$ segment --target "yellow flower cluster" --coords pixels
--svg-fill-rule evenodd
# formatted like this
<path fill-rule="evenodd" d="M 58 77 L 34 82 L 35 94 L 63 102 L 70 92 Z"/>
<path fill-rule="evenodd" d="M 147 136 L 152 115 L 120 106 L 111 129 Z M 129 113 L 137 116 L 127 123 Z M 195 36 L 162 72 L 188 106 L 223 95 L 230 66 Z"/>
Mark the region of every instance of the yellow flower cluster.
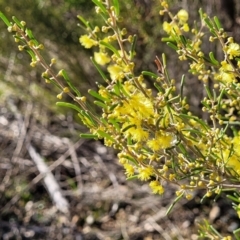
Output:
<path fill-rule="evenodd" d="M 98 52 L 94 52 L 94 58 L 95 60 L 98 64 L 103 66 L 104 65 L 105 65 L 111 61 L 111 60 L 107 53 L 101 52 L 102 51 Z"/>
<path fill-rule="evenodd" d="M 186 10 L 182 9 L 177 13 L 177 14 L 175 18 L 174 17 L 170 23 L 166 22 L 163 23 L 163 30 L 168 34 L 172 36 L 174 36 L 182 33 L 180 32 L 182 31 L 187 32 L 189 31 L 189 27 L 187 22 L 188 20 L 188 12 Z"/>
<path fill-rule="evenodd" d="M 153 193 L 162 195 L 164 192 L 164 187 L 158 182 L 160 181 L 151 181 L 149 185 L 153 192 Z"/>
<path fill-rule="evenodd" d="M 162 131 L 156 133 L 156 137 L 148 141 L 147 144 L 150 149 L 154 151 L 157 151 L 161 149 L 166 149 L 172 146 L 173 142 L 174 139 L 172 135 L 168 133 L 165 133 Z"/>
<path fill-rule="evenodd" d="M 229 59 L 234 59 L 232 58 L 236 57 L 240 56 L 240 45 L 236 43 L 232 43 L 234 42 L 230 43 L 227 47 L 226 51 L 229 56 Z"/>
<path fill-rule="evenodd" d="M 228 169 L 232 175 L 237 176 L 239 179 L 240 177 L 240 136 L 236 136 L 232 139 L 231 143 L 232 145 L 232 149 L 224 149 L 222 155 L 223 158 L 225 163 L 226 163 L 226 168 L 228 168 Z"/>
<path fill-rule="evenodd" d="M 214 75 L 214 77 L 216 80 L 221 82 L 225 84 L 228 83 L 232 83 L 236 82 L 236 78 L 233 67 L 231 64 L 227 63 L 227 61 L 222 61 L 221 63 L 221 67 L 220 67 L 218 72 Z"/>
<path fill-rule="evenodd" d="M 94 40 L 87 35 L 82 35 L 79 39 L 80 42 L 82 46 L 83 46 L 88 49 L 94 47 L 92 46 L 97 46 L 98 44 L 98 42 Z"/>

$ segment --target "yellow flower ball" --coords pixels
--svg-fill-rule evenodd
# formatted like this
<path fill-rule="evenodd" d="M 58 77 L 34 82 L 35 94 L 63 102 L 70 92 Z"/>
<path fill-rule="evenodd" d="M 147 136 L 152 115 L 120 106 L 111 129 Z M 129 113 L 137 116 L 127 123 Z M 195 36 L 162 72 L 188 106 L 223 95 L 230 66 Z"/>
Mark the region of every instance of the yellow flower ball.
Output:
<path fill-rule="evenodd" d="M 177 14 L 177 16 L 179 20 L 182 24 L 186 23 L 188 20 L 189 16 L 187 11 L 183 9 L 181 9 Z"/>
<path fill-rule="evenodd" d="M 92 46 L 96 46 L 98 44 L 97 41 L 96 41 L 92 39 L 87 35 L 84 35 L 80 37 L 79 40 L 82 46 L 83 46 L 88 49 L 94 47 Z"/>

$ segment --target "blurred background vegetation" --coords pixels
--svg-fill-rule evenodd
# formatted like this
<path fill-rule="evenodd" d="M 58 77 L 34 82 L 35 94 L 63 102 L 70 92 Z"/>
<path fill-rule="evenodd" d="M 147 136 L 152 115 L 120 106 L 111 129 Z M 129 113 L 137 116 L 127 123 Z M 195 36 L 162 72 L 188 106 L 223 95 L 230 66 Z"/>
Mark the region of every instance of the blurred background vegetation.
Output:
<path fill-rule="evenodd" d="M 45 47 L 43 54 L 48 62 L 53 57 L 57 59 L 56 72 L 63 68 L 67 71 L 75 85 L 84 93 L 90 88 L 96 88 L 95 83 L 102 81 L 90 61 L 92 50 L 83 49 L 79 43 L 79 36 L 85 32 L 78 24 L 77 14 L 95 23 L 99 21 L 96 17 L 93 3 L 88 0 L 7 0 L 0 0 L 0 9 L 9 19 L 13 16 L 25 21 L 36 37 Z M 31 104 L 31 122 L 46 129 L 52 134 L 62 137 L 67 137 L 74 141 L 78 139 L 80 131 L 86 131 L 79 123 L 74 113 L 67 109 L 60 109 L 55 106 L 57 91 L 53 85 L 46 85 L 41 76 L 42 69 L 40 67 L 34 68 L 30 67 L 30 58 L 26 53 L 18 51 L 17 46 L 12 37 L 8 32 L 4 23 L 0 21 L 0 129 L 8 130 L 8 122 L 14 121 L 16 113 L 25 116 Z M 158 15 L 160 8 L 158 0 L 126 0 L 120 1 L 123 20 L 122 26 L 126 27 L 131 34 L 137 34 L 138 38 L 136 49 L 137 54 L 135 60 L 137 72 L 144 70 L 151 70 L 156 72 L 156 67 L 154 63 L 155 56 L 161 57 L 162 52 L 167 55 L 168 68 L 171 76 L 180 84 L 181 75 L 187 71 L 187 63 L 180 64 L 176 59 L 176 55 L 173 50 L 169 49 L 161 40 L 165 35 L 162 29 L 162 22 L 168 18 Z M 237 32 L 239 21 L 240 5 L 238 1 L 200 0 L 196 1 L 184 0 L 180 1 L 174 0 L 168 0 L 173 12 L 177 12 L 181 8 L 185 8 L 190 14 L 190 25 L 199 20 L 198 9 L 202 8 L 211 16 L 218 15 L 222 21 L 224 27 L 234 36 L 238 38 Z M 17 185 L 23 186 L 28 185 L 32 177 L 38 173 L 29 173 L 30 169 L 20 169 L 19 162 L 12 162 L 12 166 L 19 169 L 15 171 L 10 171 L 6 168 L 0 169 L 0 207 L 4 207 L 7 202 L 12 199 L 16 192 Z M 193 76 L 187 74 L 185 93 L 194 112 L 200 115 L 201 99 L 203 95 L 202 84 Z M 16 144 L 13 144 L 14 140 L 10 140 L 2 133 L 0 137 L 0 161 L 5 164 L 12 161 L 12 155 L 16 148 Z M 23 192 L 20 196 L 23 205 L 30 200 L 34 201 L 34 189 L 30 193 Z M 23 147 L 16 156 L 18 160 L 29 157 Z M 206 52 L 210 50 L 208 45 L 204 46 Z M 72 182 L 68 180 L 68 184 L 75 183 L 74 177 Z M 6 215 L 5 219 L 9 220 L 11 215 Z M 5 176 L 9 173 L 8 182 Z M 52 161 L 53 157 L 46 160 Z M 3 186 L 7 182 L 7 187 Z"/>

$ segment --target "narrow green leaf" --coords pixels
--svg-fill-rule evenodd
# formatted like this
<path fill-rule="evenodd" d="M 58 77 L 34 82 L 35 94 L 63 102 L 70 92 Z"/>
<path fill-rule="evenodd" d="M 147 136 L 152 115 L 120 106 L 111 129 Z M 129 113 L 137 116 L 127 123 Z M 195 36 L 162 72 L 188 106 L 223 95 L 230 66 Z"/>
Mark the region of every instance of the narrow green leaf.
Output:
<path fill-rule="evenodd" d="M 229 127 L 229 123 L 227 123 L 224 129 L 221 129 L 220 133 L 222 134 L 217 138 L 220 139 L 224 136 L 225 136 L 225 134 Z"/>
<path fill-rule="evenodd" d="M 103 41 L 100 41 L 100 45 L 102 45 L 109 49 L 110 50 L 118 57 L 120 57 L 120 55 L 118 51 L 115 47 L 110 44 Z"/>
<path fill-rule="evenodd" d="M 168 37 L 165 37 L 161 38 L 161 41 L 164 42 L 176 42 L 172 39 L 174 38 Z"/>
<path fill-rule="evenodd" d="M 102 11 L 102 12 L 106 14 L 107 12 L 107 11 L 104 5 L 98 0 L 92 0 L 92 3 L 93 1 L 95 5 L 99 7 Z"/>
<path fill-rule="evenodd" d="M 80 119 L 82 120 L 82 119 L 86 117 L 81 113 L 83 112 L 81 112 L 77 114 Z"/>
<path fill-rule="evenodd" d="M 138 175 L 134 175 L 132 176 L 125 179 L 127 180 L 133 180 L 138 178 Z"/>
<path fill-rule="evenodd" d="M 212 94 L 209 88 L 205 83 L 204 86 L 205 89 L 209 99 L 212 100 L 213 98 Z"/>
<path fill-rule="evenodd" d="M 99 137 L 97 135 L 93 134 L 80 134 L 81 139 L 82 138 L 89 139 L 96 139 Z"/>
<path fill-rule="evenodd" d="M 172 93 L 173 87 L 170 87 L 170 89 L 169 87 L 165 93 L 165 98 L 167 99 L 170 94 Z"/>
<path fill-rule="evenodd" d="M 160 84 L 154 83 L 154 85 L 157 89 L 158 91 L 164 93 L 165 90 L 161 87 L 163 86 L 158 85 Z"/>
<path fill-rule="evenodd" d="M 122 132 L 124 132 L 133 127 L 137 127 L 136 126 L 135 124 L 130 124 L 132 125 L 129 125 L 123 129 L 122 128 Z"/>
<path fill-rule="evenodd" d="M 159 126 L 161 126 L 160 123 L 160 121 L 164 118 L 160 115 L 161 116 L 157 119 L 156 124 L 157 130 L 159 130 Z"/>
<path fill-rule="evenodd" d="M 132 163 L 136 165 L 138 165 L 138 162 L 132 157 L 125 155 L 124 158 L 125 158 L 131 162 Z"/>
<path fill-rule="evenodd" d="M 178 50 L 178 47 L 174 44 L 171 42 L 167 42 L 167 45 L 173 49 L 176 50 Z"/>
<path fill-rule="evenodd" d="M 12 36 L 16 39 L 18 39 L 18 44 L 21 43 L 24 45 L 25 45 L 26 41 L 25 43 L 25 39 L 24 41 L 20 36 L 16 35 L 14 35 Z"/>
<path fill-rule="evenodd" d="M 175 102 L 179 102 L 180 96 L 178 95 L 174 97 L 169 99 L 168 101 L 167 99 L 167 103 Z"/>
<path fill-rule="evenodd" d="M 104 109 L 107 108 L 107 105 L 102 102 L 98 101 L 94 101 L 94 104 Z"/>
<path fill-rule="evenodd" d="M 202 158 L 205 159 L 205 157 L 200 149 L 195 145 L 194 146 L 195 150 L 199 153 Z"/>
<path fill-rule="evenodd" d="M 100 130 L 97 131 L 97 132 L 100 136 L 109 140 L 115 142 L 114 138 L 104 131 Z"/>
<path fill-rule="evenodd" d="M 199 9 L 199 14 L 201 19 L 204 20 L 204 14 L 202 8 Z"/>
<path fill-rule="evenodd" d="M 117 84 L 120 90 L 120 92 L 124 94 L 124 96 L 129 97 L 131 97 L 129 95 L 119 80 L 118 79 Z"/>
<path fill-rule="evenodd" d="M 120 127 L 118 123 L 115 119 L 109 119 L 109 121 L 112 125 L 113 123 L 113 126 L 118 130 L 116 131 L 120 131 Z"/>
<path fill-rule="evenodd" d="M 118 84 L 115 84 L 113 88 L 114 92 L 117 96 L 120 96 L 120 89 Z"/>
<path fill-rule="evenodd" d="M 103 97 L 95 91 L 91 89 L 87 91 L 89 92 L 88 93 L 94 97 L 104 102 L 109 101 L 109 99 Z"/>
<path fill-rule="evenodd" d="M 183 154 L 183 155 L 187 155 L 187 151 L 183 144 L 181 142 L 178 146 L 180 150 Z"/>
<path fill-rule="evenodd" d="M 201 101 L 201 102 L 205 108 L 206 107 L 208 109 L 209 109 L 209 105 L 204 101 Z"/>
<path fill-rule="evenodd" d="M 213 18 L 216 25 L 219 31 L 222 27 L 221 24 L 217 16 L 213 16 L 215 17 Z"/>
<path fill-rule="evenodd" d="M 175 197 L 175 199 L 172 203 L 172 205 L 171 203 L 166 212 L 166 215 L 168 215 L 172 210 L 176 203 L 183 197 L 184 193 L 183 191 L 176 199 Z"/>
<path fill-rule="evenodd" d="M 133 145 L 133 141 L 131 137 L 129 135 L 127 138 L 127 145 L 129 146 Z"/>
<path fill-rule="evenodd" d="M 130 57 L 131 61 L 133 59 L 135 54 L 135 50 L 137 39 L 137 35 L 133 35 L 133 39 L 131 44 Z"/>
<path fill-rule="evenodd" d="M 230 195 L 226 195 L 227 197 L 228 198 L 232 200 L 233 202 L 240 203 L 240 200 L 238 195 L 237 197 Z"/>
<path fill-rule="evenodd" d="M 36 61 L 36 57 L 33 51 L 31 50 L 26 50 L 27 52 L 31 57 L 33 61 Z"/>
<path fill-rule="evenodd" d="M 142 75 L 146 76 L 150 76 L 151 77 L 157 79 L 159 76 L 151 72 L 147 71 L 142 71 L 142 73 L 141 71 Z"/>
<path fill-rule="evenodd" d="M 222 236 L 212 225 L 209 225 L 210 228 L 212 232 L 216 235 L 217 235 L 221 240 Z"/>
<path fill-rule="evenodd" d="M 195 134 L 193 133 L 200 135 L 204 135 L 202 132 L 197 129 L 189 128 L 185 128 L 181 130 L 183 131 L 182 132 L 192 133 Z M 196 142 L 196 141 L 200 141 L 198 139 L 190 137 L 192 136 L 190 135 L 188 136 L 184 136 L 187 138 L 192 140 Z"/>
<path fill-rule="evenodd" d="M 162 60 L 163 68 L 166 68 L 167 64 L 166 56 L 163 52 L 162 56 Z"/>
<path fill-rule="evenodd" d="M 31 30 L 27 28 L 26 28 L 25 32 L 30 39 L 34 39 L 35 41 L 35 38 Z"/>
<path fill-rule="evenodd" d="M 90 121 L 93 126 L 96 126 L 96 124 L 94 120 L 93 120 L 91 116 L 87 111 L 81 110 L 80 115 L 86 118 Z"/>
<path fill-rule="evenodd" d="M 79 113 L 83 110 L 81 109 L 77 106 L 73 104 L 65 102 L 56 102 L 56 105 L 62 107 L 66 107 L 71 108 L 79 112 Z"/>
<path fill-rule="evenodd" d="M 198 60 L 193 57 L 189 55 L 186 55 L 187 58 L 190 59 L 196 63 L 198 63 Z M 191 70 L 190 69 L 190 71 L 191 71 Z"/>
<path fill-rule="evenodd" d="M 215 30 L 214 29 L 210 29 L 210 32 L 216 37 L 218 37 L 218 35 L 217 35 Z"/>
<path fill-rule="evenodd" d="M 231 122 L 227 121 L 223 121 L 224 124 L 235 125 L 236 126 L 240 126 L 240 122 L 239 121 Z"/>
<path fill-rule="evenodd" d="M 56 87 L 62 91 L 62 88 L 56 83 L 55 79 L 51 77 L 52 78 L 47 78 L 49 81 L 52 81 L 50 82 L 56 86 Z M 46 78 L 45 78 L 45 79 L 46 79 Z"/>
<path fill-rule="evenodd" d="M 185 75 L 182 75 L 180 87 L 180 99 L 183 100 L 183 90 L 185 79 Z"/>
<path fill-rule="evenodd" d="M 8 20 L 6 16 L 0 11 L 0 17 L 7 26 L 8 27 L 12 26 L 11 25 L 11 24 Z"/>
<path fill-rule="evenodd" d="M 180 39 L 184 46 L 186 46 L 187 42 L 187 41 L 184 35 L 180 35 Z"/>
<path fill-rule="evenodd" d="M 69 77 L 67 73 L 63 68 L 61 71 L 61 73 L 62 75 L 65 80 L 71 89 L 75 92 L 78 97 L 81 97 L 81 94 L 77 89 L 71 82 Z"/>
<path fill-rule="evenodd" d="M 108 126 L 109 125 L 106 119 L 104 118 L 100 118 L 101 123 L 102 123 L 106 126 Z"/>
<path fill-rule="evenodd" d="M 93 63 L 95 67 L 96 68 L 103 79 L 105 81 L 109 80 L 108 79 L 107 77 L 102 70 L 93 57 L 90 58 Z"/>
<path fill-rule="evenodd" d="M 209 28 L 209 29 L 213 30 L 213 28 L 214 28 L 210 19 L 208 18 L 204 18 L 204 22 L 206 23 Z"/>
<path fill-rule="evenodd" d="M 87 22 L 82 16 L 78 15 L 77 16 L 77 17 L 85 26 L 87 29 L 89 26 L 88 20 Z"/>
<path fill-rule="evenodd" d="M 14 22 L 18 25 L 19 28 L 23 29 L 24 27 L 18 19 L 14 16 L 12 18 Z"/>
<path fill-rule="evenodd" d="M 233 231 L 234 237 L 235 235 L 236 240 L 240 240 L 240 228 L 238 228 L 238 229 Z"/>
<path fill-rule="evenodd" d="M 110 92 L 113 94 L 119 97 L 121 94 L 124 94 L 124 96 L 129 97 L 129 94 L 128 94 L 119 80 L 117 80 L 117 81 L 114 87 L 113 86 L 114 92 Z"/>
<path fill-rule="evenodd" d="M 114 110 L 119 104 L 120 103 L 115 103 L 117 104 L 113 104 L 110 108 L 110 112 Z"/>
<path fill-rule="evenodd" d="M 115 9 L 116 13 L 116 14 L 118 17 L 120 12 L 119 1 L 118 0 L 113 0 L 113 5 Z"/>
<path fill-rule="evenodd" d="M 187 115 L 188 114 L 180 114 L 176 115 L 182 118 L 185 118 L 192 119 L 196 121 L 201 125 L 207 130 L 208 130 L 209 126 L 202 120 L 196 117 Z"/>
<path fill-rule="evenodd" d="M 210 52 L 209 55 L 211 61 L 214 65 L 218 66 L 219 64 L 219 63 L 215 58 L 213 52 Z"/>

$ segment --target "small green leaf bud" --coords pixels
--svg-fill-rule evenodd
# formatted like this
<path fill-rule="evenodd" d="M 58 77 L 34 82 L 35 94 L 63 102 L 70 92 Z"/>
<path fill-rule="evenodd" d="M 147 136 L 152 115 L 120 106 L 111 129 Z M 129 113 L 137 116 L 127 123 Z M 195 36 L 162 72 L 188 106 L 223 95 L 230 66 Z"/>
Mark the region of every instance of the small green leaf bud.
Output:
<path fill-rule="evenodd" d="M 121 31 L 121 35 L 123 36 L 127 34 L 127 32 L 126 28 L 123 28 Z"/>
<path fill-rule="evenodd" d="M 25 46 L 19 45 L 18 47 L 19 51 L 23 51 Z"/>
<path fill-rule="evenodd" d="M 82 102 L 86 102 L 86 97 L 84 96 L 80 98 Z"/>
<path fill-rule="evenodd" d="M 119 16 L 116 20 L 118 21 L 116 22 L 122 22 L 123 21 L 123 17 Z"/>
<path fill-rule="evenodd" d="M 33 40 L 29 40 L 31 41 L 28 41 L 28 45 L 31 47 L 34 47 L 35 45 L 35 44 Z"/>
<path fill-rule="evenodd" d="M 96 25 L 93 32 L 98 33 L 96 32 L 100 32 L 100 28 L 97 26 Z"/>
<path fill-rule="evenodd" d="M 56 63 L 56 58 L 52 58 L 51 61 L 51 65 Z"/>
<path fill-rule="evenodd" d="M 102 30 L 101 28 L 102 32 L 107 33 L 109 29 L 108 27 L 104 26 L 102 26 Z"/>
<path fill-rule="evenodd" d="M 70 91 L 68 87 L 64 87 L 63 90 L 64 94 L 65 93 L 71 92 Z"/>
<path fill-rule="evenodd" d="M 13 23 L 12 30 L 13 31 L 17 31 L 18 29 L 18 27 L 16 23 L 14 25 Z"/>
<path fill-rule="evenodd" d="M 42 49 L 44 49 L 44 45 L 42 44 L 41 43 L 38 47 L 38 49 L 44 50 Z"/>
<path fill-rule="evenodd" d="M 210 36 L 209 39 L 210 42 L 212 42 L 216 39 L 212 36 Z"/>
<path fill-rule="evenodd" d="M 49 76 L 47 71 L 46 71 L 44 72 L 43 72 L 41 76 L 44 78 L 48 78 Z"/>
<path fill-rule="evenodd" d="M 12 32 L 13 31 L 13 27 L 11 26 L 10 26 L 7 28 L 8 32 Z"/>
<path fill-rule="evenodd" d="M 59 99 L 62 99 L 62 93 L 63 95 L 62 91 L 61 93 L 57 95 L 58 100 Z"/>
<path fill-rule="evenodd" d="M 64 71 L 62 70 L 60 70 L 57 75 L 58 76 L 63 76 L 62 72 Z"/>
<path fill-rule="evenodd" d="M 165 11 L 166 10 L 160 10 L 159 13 L 160 15 L 164 15 Z"/>
<path fill-rule="evenodd" d="M 186 194 L 186 196 L 185 196 L 187 200 L 190 200 L 194 197 L 190 194 Z"/>
<path fill-rule="evenodd" d="M 131 44 L 133 41 L 133 36 L 131 35 L 128 36 L 128 40 Z"/>
<path fill-rule="evenodd" d="M 100 7 L 95 7 L 95 10 L 97 14 L 101 13 L 101 11 Z"/>
<path fill-rule="evenodd" d="M 31 67 L 35 67 L 37 63 L 37 61 L 32 61 L 30 64 Z"/>
<path fill-rule="evenodd" d="M 24 21 L 22 21 L 20 22 L 23 27 L 26 26 L 26 22 Z"/>
<path fill-rule="evenodd" d="M 108 18 L 107 20 L 107 24 L 108 23 L 112 25 L 113 23 L 111 18 Z"/>

